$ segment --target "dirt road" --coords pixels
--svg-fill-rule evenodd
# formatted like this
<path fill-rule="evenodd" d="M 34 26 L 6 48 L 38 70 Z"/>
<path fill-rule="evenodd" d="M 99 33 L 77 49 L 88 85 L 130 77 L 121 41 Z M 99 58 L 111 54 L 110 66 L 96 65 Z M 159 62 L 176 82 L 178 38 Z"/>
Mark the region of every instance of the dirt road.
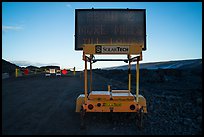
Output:
<path fill-rule="evenodd" d="M 78 131 L 77 127 L 79 123 L 77 119 L 77 115 L 75 115 L 74 110 L 75 100 L 83 88 L 83 84 L 81 80 L 78 76 L 74 77 L 46 77 L 43 75 L 33 77 L 20 77 L 16 79 L 7 79 L 3 80 L 2 86 L 3 92 L 3 100 L 2 104 L 3 108 L 2 110 L 3 114 L 3 133 L 6 134 L 76 134 Z"/>
<path fill-rule="evenodd" d="M 80 116 L 75 111 L 76 99 L 80 93 L 83 93 L 84 84 L 83 82 L 83 78 L 79 73 L 75 76 L 57 77 L 46 77 L 43 75 L 36 76 L 5 79 L 2 82 L 2 113 L 3 115 L 2 120 L 3 126 L 2 128 L 3 134 L 86 134 L 93 133 L 86 130 L 80 130 Z M 99 82 L 94 85 L 98 87 L 102 90 L 106 90 L 108 88 L 99 83 L 103 81 L 104 85 L 108 82 L 103 78 L 98 78 Z M 97 130 L 95 133 L 97 134 Z"/>

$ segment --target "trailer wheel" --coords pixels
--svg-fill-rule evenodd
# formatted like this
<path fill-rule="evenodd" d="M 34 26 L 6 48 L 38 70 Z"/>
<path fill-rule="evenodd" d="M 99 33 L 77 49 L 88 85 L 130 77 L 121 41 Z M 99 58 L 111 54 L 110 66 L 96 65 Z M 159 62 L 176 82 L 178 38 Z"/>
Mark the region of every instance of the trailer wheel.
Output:
<path fill-rule="evenodd" d="M 141 129 L 143 128 L 143 121 L 144 111 L 142 106 L 137 113 L 137 120 L 138 124 L 137 122 L 139 129 Z"/>
<path fill-rule="evenodd" d="M 85 115 L 86 111 L 83 107 L 82 105 L 80 111 L 80 117 L 81 115 L 80 119 L 81 117 L 81 122 L 80 127 L 81 129 L 85 129 L 86 128 L 85 125 Z"/>

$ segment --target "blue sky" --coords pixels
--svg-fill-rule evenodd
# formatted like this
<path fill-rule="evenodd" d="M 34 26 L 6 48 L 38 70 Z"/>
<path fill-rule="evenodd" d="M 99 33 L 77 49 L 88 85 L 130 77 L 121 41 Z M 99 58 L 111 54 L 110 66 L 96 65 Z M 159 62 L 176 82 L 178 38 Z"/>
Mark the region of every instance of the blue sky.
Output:
<path fill-rule="evenodd" d="M 2 59 L 15 63 L 22 66 L 34 65 L 38 66 L 51 65 L 58 65 L 62 68 L 71 68 L 75 67 L 79 70 L 83 69 L 84 63 L 82 60 L 82 51 L 74 51 L 75 17 L 75 9 L 105 8 L 118 8 L 141 9 L 146 9 L 146 18 L 147 50 L 143 52 L 143 61 L 140 63 L 176 60 L 195 59 L 202 58 L 202 2 L 124 2 L 49 2 L 2 2 Z M 99 68 L 123 65 L 127 64 L 123 62 L 98 62 L 93 65 L 93 68 Z M 99 58 L 124 58 L 127 56 L 96 56 Z"/>

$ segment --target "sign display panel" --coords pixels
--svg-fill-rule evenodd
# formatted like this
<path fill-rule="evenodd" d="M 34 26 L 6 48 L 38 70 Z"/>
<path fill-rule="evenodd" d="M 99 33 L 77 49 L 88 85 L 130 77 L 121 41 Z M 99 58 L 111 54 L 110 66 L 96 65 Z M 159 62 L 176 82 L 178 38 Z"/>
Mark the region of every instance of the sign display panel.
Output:
<path fill-rule="evenodd" d="M 146 50 L 146 10 L 144 9 L 76 9 L 75 12 L 75 50 L 83 50 L 83 45 L 86 44 L 107 44 L 111 45 L 112 44 L 116 45 L 118 44 L 142 46 L 142 50 Z"/>

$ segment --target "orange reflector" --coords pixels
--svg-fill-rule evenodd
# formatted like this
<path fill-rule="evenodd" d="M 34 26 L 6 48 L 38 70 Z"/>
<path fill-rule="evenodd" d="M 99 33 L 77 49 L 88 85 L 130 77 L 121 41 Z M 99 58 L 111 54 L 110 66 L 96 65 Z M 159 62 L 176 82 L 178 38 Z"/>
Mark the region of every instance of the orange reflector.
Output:
<path fill-rule="evenodd" d="M 92 110 L 93 109 L 93 105 L 91 104 L 89 104 L 88 107 L 88 109 Z"/>
<path fill-rule="evenodd" d="M 135 105 L 131 105 L 130 108 L 132 110 L 136 109 L 135 108 Z"/>

